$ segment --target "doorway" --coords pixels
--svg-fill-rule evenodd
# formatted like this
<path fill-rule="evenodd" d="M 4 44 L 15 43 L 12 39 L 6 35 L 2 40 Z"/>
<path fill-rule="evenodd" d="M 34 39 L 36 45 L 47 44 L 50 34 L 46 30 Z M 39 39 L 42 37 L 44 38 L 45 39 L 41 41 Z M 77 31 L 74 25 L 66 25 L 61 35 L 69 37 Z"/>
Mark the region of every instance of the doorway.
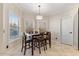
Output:
<path fill-rule="evenodd" d="M 72 16 L 67 16 L 63 17 L 61 21 L 62 21 L 61 26 L 62 34 L 61 32 L 62 36 L 62 43 L 65 44 L 69 45 L 73 45 L 73 21 Z"/>

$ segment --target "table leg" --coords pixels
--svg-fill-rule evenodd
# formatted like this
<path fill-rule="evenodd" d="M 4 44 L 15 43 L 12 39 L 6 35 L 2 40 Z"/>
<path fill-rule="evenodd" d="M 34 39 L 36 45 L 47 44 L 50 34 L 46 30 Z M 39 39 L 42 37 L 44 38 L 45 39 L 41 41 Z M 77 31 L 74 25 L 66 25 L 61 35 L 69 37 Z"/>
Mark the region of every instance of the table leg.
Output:
<path fill-rule="evenodd" d="M 33 43 L 33 39 L 32 42 L 32 57 L 34 54 Z"/>

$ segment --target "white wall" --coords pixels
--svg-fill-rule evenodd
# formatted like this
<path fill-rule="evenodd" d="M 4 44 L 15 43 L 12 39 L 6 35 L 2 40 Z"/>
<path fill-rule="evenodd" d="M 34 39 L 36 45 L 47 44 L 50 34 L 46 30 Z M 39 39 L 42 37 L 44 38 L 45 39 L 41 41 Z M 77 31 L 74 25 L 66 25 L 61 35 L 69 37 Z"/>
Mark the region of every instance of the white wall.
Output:
<path fill-rule="evenodd" d="M 60 41 L 60 17 L 59 16 L 55 16 L 54 18 L 54 16 L 50 18 L 49 23 L 49 30 L 51 31 L 52 35 L 52 40 L 56 40 L 56 37 L 59 38 L 57 40 Z"/>
<path fill-rule="evenodd" d="M 77 50 L 78 46 L 78 8 L 74 8 L 70 10 L 65 12 L 58 15 L 52 16 L 50 18 L 49 25 L 50 27 L 49 28 L 52 33 L 52 36 L 55 41 L 56 39 L 54 38 L 58 37 L 57 41 L 60 42 L 61 42 L 61 25 L 60 27 L 61 23 L 61 20 L 63 16 L 72 16 L 74 18 L 72 18 L 74 21 L 73 26 L 74 24 L 73 29 L 73 35 L 74 33 L 73 38 L 74 39 L 73 42 L 74 40 L 73 44 L 75 45 L 73 45 Z"/>
<path fill-rule="evenodd" d="M 30 22 L 34 22 L 33 23 L 34 28 L 33 26 L 34 29 L 36 24 L 37 25 L 35 22 L 37 22 L 35 20 L 35 16 L 34 15 L 30 15 L 26 13 L 26 12 L 21 9 L 19 9 L 16 5 L 12 4 L 0 4 L 0 16 L 1 14 L 0 19 L 0 25 L 1 23 L 0 28 L 0 32 L 1 30 L 0 35 L 0 45 L 3 44 L 4 45 L 4 49 L 8 43 L 9 43 L 9 45 L 11 45 L 13 48 L 12 44 L 13 45 L 15 46 L 19 41 L 18 40 L 11 43 L 10 43 L 9 42 L 9 36 L 8 38 L 9 31 L 7 30 L 9 29 L 8 26 L 9 28 L 8 24 L 9 26 L 8 20 L 9 22 L 8 17 L 9 10 L 10 11 L 14 11 L 20 18 L 20 30 L 21 32 L 25 31 L 25 26 L 24 22 L 27 20 L 32 21 Z M 57 41 L 60 42 L 61 42 L 61 29 L 60 31 L 61 27 L 60 24 L 61 26 L 61 21 L 62 17 L 68 15 L 72 15 L 74 20 L 74 24 L 73 22 L 74 26 L 74 30 L 73 28 L 74 32 L 74 37 L 73 35 L 74 41 L 74 47 L 77 48 L 78 48 L 78 8 L 72 8 L 74 9 L 65 12 L 58 15 L 52 16 L 50 18 L 46 16 L 46 18 L 45 16 L 43 20 L 46 22 L 46 29 L 50 31 L 51 31 L 52 35 L 52 40 L 55 40 L 56 37 L 58 37 Z M 4 30 L 4 34 L 3 32 Z"/>
<path fill-rule="evenodd" d="M 73 17 L 74 22 L 73 27 L 74 25 L 73 31 L 74 31 L 73 35 L 74 33 L 73 37 L 74 41 L 73 39 L 74 43 L 73 41 L 74 48 L 78 49 L 78 25 L 79 27 L 78 22 L 78 11 L 76 11 Z M 77 8 L 77 10 L 78 10 L 78 9 Z"/>
<path fill-rule="evenodd" d="M 0 48 L 1 48 L 3 37 L 3 19 L 2 21 L 3 17 L 2 15 L 4 14 L 2 14 L 3 10 L 3 4 L 0 4 Z"/>

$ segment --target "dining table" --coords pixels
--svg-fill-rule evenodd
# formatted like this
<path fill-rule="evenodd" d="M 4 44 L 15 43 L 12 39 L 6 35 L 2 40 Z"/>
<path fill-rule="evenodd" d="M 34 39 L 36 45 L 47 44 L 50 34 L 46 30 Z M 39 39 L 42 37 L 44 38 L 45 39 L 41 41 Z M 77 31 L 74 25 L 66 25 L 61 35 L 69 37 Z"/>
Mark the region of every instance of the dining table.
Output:
<path fill-rule="evenodd" d="M 27 36 L 27 40 L 31 40 L 31 55 L 34 55 L 34 40 L 33 36 L 38 36 L 39 33 L 25 33 Z M 50 49 L 51 47 L 51 33 L 49 32 L 50 35 L 47 35 L 50 37 L 48 38 L 49 44 Z M 44 34 L 45 39 L 46 38 L 46 34 Z"/>

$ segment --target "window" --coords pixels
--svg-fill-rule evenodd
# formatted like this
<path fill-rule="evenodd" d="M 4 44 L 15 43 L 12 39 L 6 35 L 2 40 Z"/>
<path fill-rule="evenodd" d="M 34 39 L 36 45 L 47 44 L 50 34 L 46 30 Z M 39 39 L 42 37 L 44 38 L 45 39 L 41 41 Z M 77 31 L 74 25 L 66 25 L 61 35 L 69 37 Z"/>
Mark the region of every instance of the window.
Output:
<path fill-rule="evenodd" d="M 28 20 L 25 21 L 25 26 L 26 32 L 29 32 L 33 31 L 33 25 L 32 21 Z"/>
<path fill-rule="evenodd" d="M 17 15 L 13 13 L 12 12 L 9 16 L 9 24 L 10 28 L 9 26 L 10 30 L 10 39 L 15 39 L 19 37 L 19 19 Z"/>

